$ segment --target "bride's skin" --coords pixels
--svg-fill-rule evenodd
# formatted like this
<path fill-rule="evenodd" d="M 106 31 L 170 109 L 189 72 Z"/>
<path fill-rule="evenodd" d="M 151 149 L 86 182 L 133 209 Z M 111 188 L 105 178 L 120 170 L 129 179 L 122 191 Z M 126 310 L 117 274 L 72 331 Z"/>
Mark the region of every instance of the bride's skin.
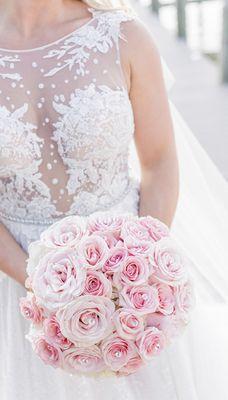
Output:
<path fill-rule="evenodd" d="M 141 179 L 139 215 L 151 215 L 160 219 L 170 226 L 172 222 L 177 204 L 179 185 L 178 166 L 173 128 L 158 50 L 148 30 L 141 24 L 137 24 L 132 31 L 131 22 L 126 22 L 125 26 L 128 42 L 121 43 L 121 52 L 122 64 L 134 112 L 135 126 L 135 141 L 141 168 Z M 75 26 L 75 20 L 78 20 L 78 26 L 82 25 L 91 17 L 84 3 L 74 0 L 69 1 L 59 0 L 0 0 L 0 47 L 16 48 L 20 49 L 35 47 L 55 40 L 73 30 Z M 24 286 L 26 276 L 25 267 L 28 254 L 24 252 L 6 228 L 0 223 L 0 269 Z"/>
<path fill-rule="evenodd" d="M 0 47 L 11 48 L 13 42 L 13 48 L 23 48 L 37 47 L 48 42 L 51 42 L 73 30 L 77 25 L 77 20 L 79 26 L 85 23 L 91 18 L 91 14 L 87 9 L 87 5 L 81 1 L 71 0 L 0 0 Z"/>

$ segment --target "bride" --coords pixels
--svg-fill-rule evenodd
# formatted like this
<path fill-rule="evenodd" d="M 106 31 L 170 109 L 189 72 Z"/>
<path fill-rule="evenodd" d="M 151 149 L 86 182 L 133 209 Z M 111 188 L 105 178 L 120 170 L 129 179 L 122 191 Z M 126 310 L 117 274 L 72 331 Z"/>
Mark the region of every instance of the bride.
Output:
<path fill-rule="evenodd" d="M 92 400 L 109 398 L 114 400 L 227 400 L 228 344 L 226 332 L 228 327 L 228 285 L 227 262 L 228 215 L 227 210 L 228 191 L 227 184 L 199 144 L 168 97 L 171 79 L 149 31 L 126 1 L 28 0 L 0 0 L 0 236 L 0 267 L 1 271 L 0 296 L 0 400 Z M 193 260 L 192 275 L 196 290 L 196 304 L 191 323 L 184 335 L 151 363 L 136 373 L 123 378 L 90 378 L 71 376 L 43 364 L 33 352 L 25 336 L 29 327 L 20 314 L 17 300 L 25 294 L 26 265 L 28 245 L 35 240 L 47 226 L 66 215 L 88 215 L 98 210 L 119 213 L 127 211 L 140 215 L 151 215 L 159 218 L 171 227 L 173 234 Z"/>

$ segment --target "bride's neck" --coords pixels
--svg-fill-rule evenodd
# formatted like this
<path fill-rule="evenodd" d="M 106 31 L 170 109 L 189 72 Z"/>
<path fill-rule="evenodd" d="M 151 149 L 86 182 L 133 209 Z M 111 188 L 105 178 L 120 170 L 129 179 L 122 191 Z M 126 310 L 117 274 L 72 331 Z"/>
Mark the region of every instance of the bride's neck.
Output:
<path fill-rule="evenodd" d="M 7 24 L 7 26 L 12 26 L 18 30 L 24 37 L 30 36 L 32 31 L 33 32 L 42 27 L 48 26 L 48 25 L 62 20 L 62 17 L 65 10 L 66 3 L 70 3 L 70 0 L 25 0 L 0 0 L 0 24 Z M 79 3 L 79 10 L 81 2 L 76 2 L 74 3 Z"/>

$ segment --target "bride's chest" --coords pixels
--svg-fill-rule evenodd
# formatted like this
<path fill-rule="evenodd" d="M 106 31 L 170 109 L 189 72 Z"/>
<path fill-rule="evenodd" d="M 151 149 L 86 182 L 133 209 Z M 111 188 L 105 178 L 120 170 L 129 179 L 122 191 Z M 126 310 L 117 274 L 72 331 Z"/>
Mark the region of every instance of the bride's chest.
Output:
<path fill-rule="evenodd" d="M 133 112 L 120 62 L 120 57 L 117 44 L 120 20 L 125 16 L 105 14 L 96 19 L 89 25 L 69 35 L 64 39 L 40 49 L 33 51 L 0 51 L 0 167 L 9 166 L 13 168 L 27 168 L 33 160 L 47 160 L 55 152 L 64 161 L 69 159 L 83 161 L 92 157 L 111 158 L 112 154 L 125 153 L 134 131 L 134 123 Z"/>
<path fill-rule="evenodd" d="M 115 69 L 109 68 L 109 73 L 106 65 L 100 63 L 100 68 L 96 68 L 95 56 L 90 61 L 95 67 L 86 69 L 81 64 L 81 70 L 75 67 L 59 61 L 46 64 L 31 60 L 27 65 L 17 64 L 17 57 L 11 57 L 0 64 L 0 72 L 2 84 L 0 92 L 0 165 L 1 169 L 9 165 L 14 168 L 25 168 L 34 160 L 48 159 L 50 154 L 56 151 L 63 161 L 67 159 L 84 160 L 94 156 L 109 158 L 114 154 L 125 151 L 132 137 L 134 130 L 134 121 L 132 108 L 127 91 Z M 6 62 L 9 67 L 4 73 Z"/>

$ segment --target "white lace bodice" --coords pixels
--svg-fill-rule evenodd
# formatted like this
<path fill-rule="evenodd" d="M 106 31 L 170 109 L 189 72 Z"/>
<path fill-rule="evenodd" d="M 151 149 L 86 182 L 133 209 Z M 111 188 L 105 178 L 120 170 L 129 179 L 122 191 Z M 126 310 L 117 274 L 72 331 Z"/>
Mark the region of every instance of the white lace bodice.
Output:
<path fill-rule="evenodd" d="M 133 184 L 129 174 L 128 156 L 129 146 L 134 133 L 134 116 L 126 85 L 120 59 L 120 40 L 126 40 L 121 30 L 122 22 L 135 18 L 123 10 L 113 11 L 101 11 L 89 7 L 92 17 L 87 23 L 60 39 L 38 48 L 23 50 L 0 49 L 0 214 L 12 220 L 36 223 L 52 223 L 58 217 L 72 214 L 87 215 L 99 209 L 108 209 L 126 195 Z"/>

